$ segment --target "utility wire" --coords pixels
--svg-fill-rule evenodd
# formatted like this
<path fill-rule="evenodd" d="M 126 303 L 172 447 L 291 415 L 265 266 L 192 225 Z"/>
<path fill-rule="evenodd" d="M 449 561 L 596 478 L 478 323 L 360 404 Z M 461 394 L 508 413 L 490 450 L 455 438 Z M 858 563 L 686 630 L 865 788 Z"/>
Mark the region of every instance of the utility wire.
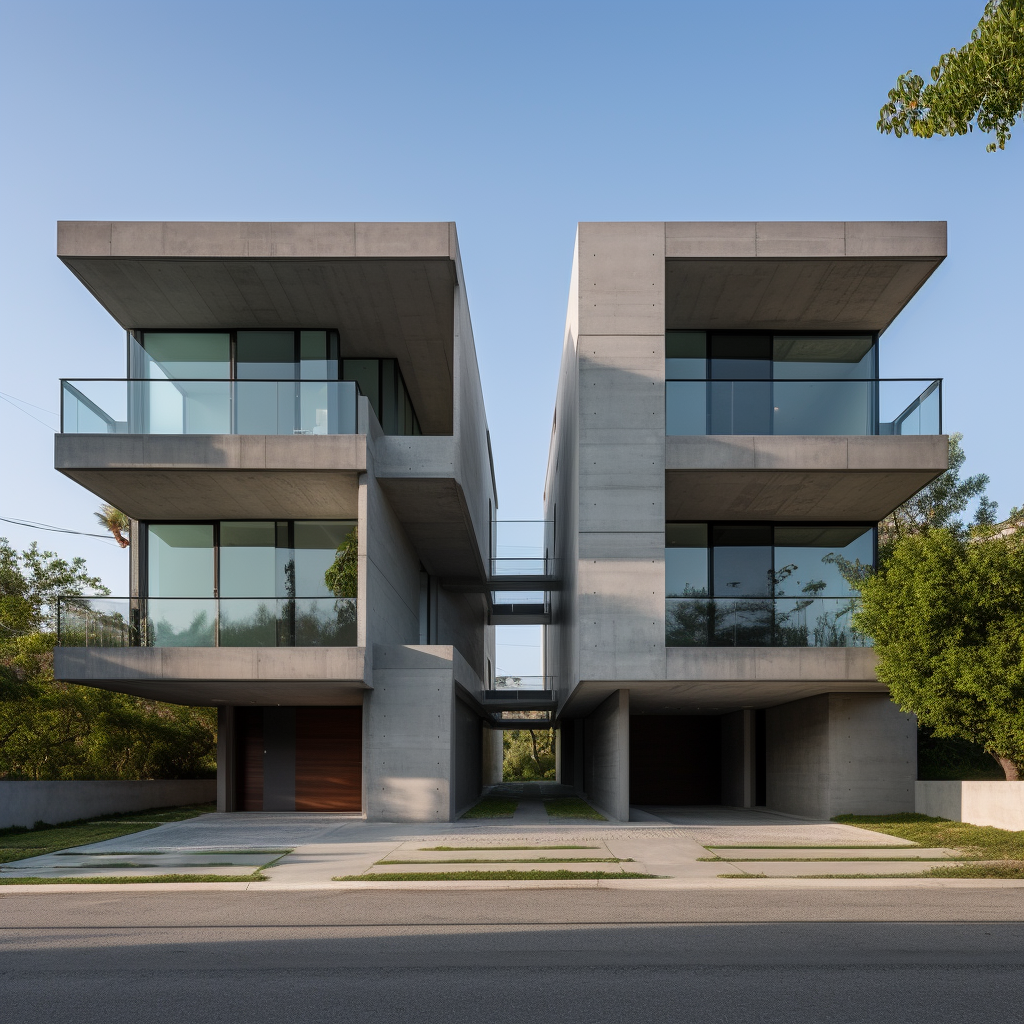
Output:
<path fill-rule="evenodd" d="M 0 516 L 0 520 L 15 525 L 54 532 L 92 537 L 113 541 L 112 535 L 107 534 L 98 534 L 72 530 L 29 521 L 24 521 Z"/>
<path fill-rule="evenodd" d="M 0 391 L 0 395 L 29 406 L 52 416 L 57 417 L 58 414 L 53 412 L 47 408 L 38 406 L 4 392 Z"/>
<path fill-rule="evenodd" d="M 13 400 L 9 398 L 0 392 L 0 399 L 6 402 L 19 411 L 28 416 L 51 431 L 55 431 L 55 426 L 51 423 L 47 423 L 35 416 L 31 413 L 24 409 Z M 50 415 L 56 415 L 51 412 Z"/>

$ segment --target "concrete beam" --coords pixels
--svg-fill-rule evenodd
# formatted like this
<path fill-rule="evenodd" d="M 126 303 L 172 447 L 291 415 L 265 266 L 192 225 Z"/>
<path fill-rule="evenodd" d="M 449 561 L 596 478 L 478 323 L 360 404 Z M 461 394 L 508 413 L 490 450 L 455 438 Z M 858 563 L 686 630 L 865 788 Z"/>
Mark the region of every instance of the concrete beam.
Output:
<path fill-rule="evenodd" d="M 666 437 L 665 510 L 667 520 L 701 519 L 827 521 L 878 521 L 948 469 L 948 439 L 947 435 L 846 437 L 713 435 Z"/>

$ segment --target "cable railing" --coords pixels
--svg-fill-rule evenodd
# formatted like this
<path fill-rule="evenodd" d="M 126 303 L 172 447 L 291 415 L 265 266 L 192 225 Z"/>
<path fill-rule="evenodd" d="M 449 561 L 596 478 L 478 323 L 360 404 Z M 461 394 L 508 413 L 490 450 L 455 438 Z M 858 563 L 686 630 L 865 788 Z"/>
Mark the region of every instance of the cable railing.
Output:
<path fill-rule="evenodd" d="M 358 385 L 353 381 L 297 380 L 159 379 L 62 379 L 61 384 L 61 433 L 172 435 L 205 434 L 278 435 L 332 435 L 357 433 Z"/>
<path fill-rule="evenodd" d="M 936 435 L 942 433 L 942 381 L 938 379 L 838 379 L 812 378 L 724 380 L 666 380 L 666 434 L 670 436 L 719 435 Z"/>
<path fill-rule="evenodd" d="M 859 609 L 859 596 L 845 597 L 739 598 L 684 597 L 666 599 L 666 647 L 872 647 L 871 638 L 856 629 L 851 619 Z"/>
<path fill-rule="evenodd" d="M 60 597 L 57 603 L 57 644 L 64 647 L 346 647 L 357 646 L 357 600 L 337 597 L 289 598 L 160 598 Z"/>

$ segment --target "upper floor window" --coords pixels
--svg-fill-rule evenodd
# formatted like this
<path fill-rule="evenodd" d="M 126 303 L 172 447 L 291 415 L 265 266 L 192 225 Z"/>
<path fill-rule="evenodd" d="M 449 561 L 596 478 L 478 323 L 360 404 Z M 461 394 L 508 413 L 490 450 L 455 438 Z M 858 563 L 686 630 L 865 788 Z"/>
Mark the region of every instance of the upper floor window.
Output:
<path fill-rule="evenodd" d="M 869 641 L 852 627 L 850 619 L 857 606 L 856 569 L 875 566 L 875 526 L 867 524 L 672 523 L 666 523 L 666 646 L 865 646 Z"/>
<path fill-rule="evenodd" d="M 938 433 L 940 405 L 937 381 L 878 381 L 877 336 L 869 333 L 836 334 L 670 331 L 666 332 L 666 434 L 672 435 L 741 434 L 764 435 L 871 435 L 881 433 Z"/>

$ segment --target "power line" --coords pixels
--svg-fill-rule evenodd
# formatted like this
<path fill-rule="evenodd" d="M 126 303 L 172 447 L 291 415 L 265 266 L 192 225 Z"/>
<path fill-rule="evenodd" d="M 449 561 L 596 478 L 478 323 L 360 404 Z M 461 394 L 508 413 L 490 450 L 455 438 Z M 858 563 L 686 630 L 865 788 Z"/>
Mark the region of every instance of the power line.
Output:
<path fill-rule="evenodd" d="M 56 430 L 53 424 L 45 422 L 26 410 L 9 398 L 0 393 L 0 399 L 6 402 L 19 411 L 28 416 L 51 431 Z M 50 415 L 56 415 L 51 413 Z"/>
<path fill-rule="evenodd" d="M 47 408 L 38 406 L 4 392 L 0 391 L 0 395 L 29 406 L 52 416 L 57 417 L 58 414 L 53 412 Z"/>
<path fill-rule="evenodd" d="M 114 540 L 109 534 L 98 534 L 72 530 L 29 521 L 23 521 L 6 517 L 0 516 L 0 520 L 5 522 L 24 527 L 44 530 L 52 532 L 57 532 L 92 537 L 107 540 Z"/>

